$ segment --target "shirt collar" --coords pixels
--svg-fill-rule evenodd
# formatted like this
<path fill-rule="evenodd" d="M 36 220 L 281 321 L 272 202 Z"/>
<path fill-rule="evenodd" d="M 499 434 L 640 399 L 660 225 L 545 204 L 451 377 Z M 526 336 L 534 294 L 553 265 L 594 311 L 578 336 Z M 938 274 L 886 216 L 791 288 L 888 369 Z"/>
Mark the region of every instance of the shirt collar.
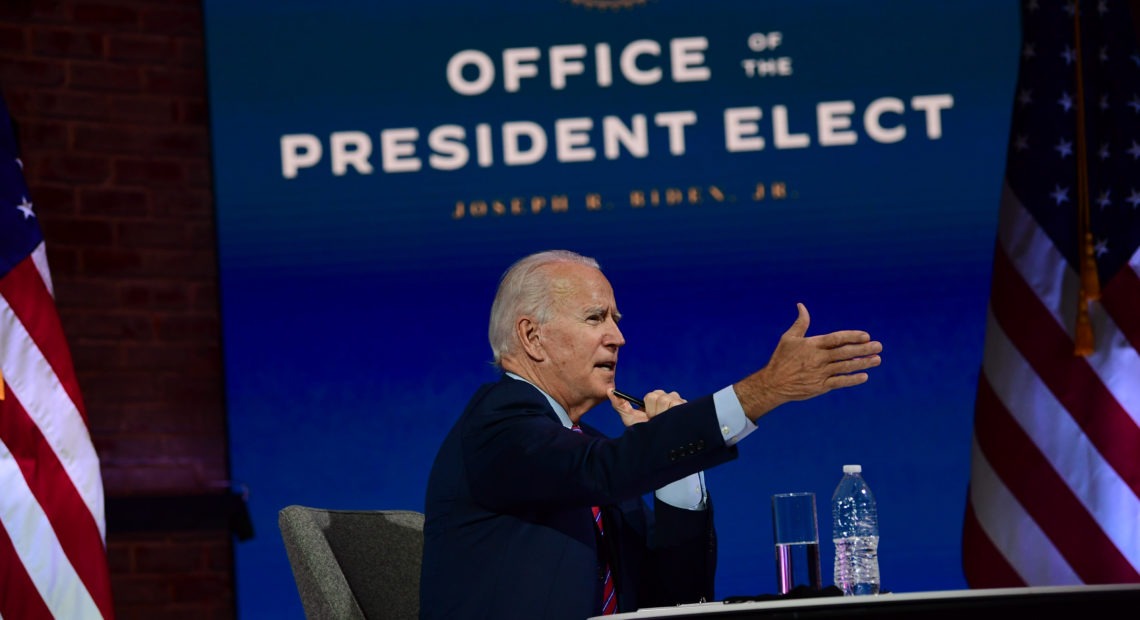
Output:
<path fill-rule="evenodd" d="M 573 425 L 565 409 L 548 394 L 536 385 L 524 378 L 518 375 L 508 371 L 503 371 L 506 375 L 514 379 L 528 383 L 540 391 L 547 400 L 553 409 L 563 426 L 571 429 Z"/>

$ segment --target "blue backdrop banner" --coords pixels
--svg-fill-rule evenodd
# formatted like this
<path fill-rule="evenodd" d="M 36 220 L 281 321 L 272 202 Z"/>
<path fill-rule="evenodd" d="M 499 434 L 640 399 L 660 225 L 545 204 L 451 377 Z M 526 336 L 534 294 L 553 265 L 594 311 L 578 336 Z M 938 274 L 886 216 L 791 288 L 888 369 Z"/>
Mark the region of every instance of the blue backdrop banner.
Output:
<path fill-rule="evenodd" d="M 982 0 L 948 2 L 804 0 L 685 2 L 678 0 L 541 0 L 378 2 L 355 0 L 205 0 L 207 44 L 232 478 L 247 487 L 257 537 L 236 547 L 238 602 L 241 617 L 303 617 L 276 520 L 285 505 L 422 510 L 427 472 L 441 439 L 479 383 L 495 379 L 486 338 L 489 307 L 499 277 L 512 261 L 532 251 L 563 247 L 596 257 L 614 285 L 626 336 L 617 385 L 638 395 L 660 387 L 695 399 L 761 367 L 803 301 L 813 316 L 809 334 L 850 328 L 867 330 L 885 345 L 884 362 L 865 386 L 786 406 L 763 419 L 736 461 L 706 474 L 718 505 L 719 597 L 776 591 L 770 505 L 772 493 L 813 490 L 818 496 L 825 577 L 831 562 L 829 499 L 845 463 L 859 463 L 879 499 L 883 587 L 893 591 L 964 588 L 959 548 L 969 464 L 973 401 L 981 354 L 997 210 L 1019 45 L 1017 2 Z M 604 404 L 586 418 L 611 433 L 621 432 L 617 415 Z"/>

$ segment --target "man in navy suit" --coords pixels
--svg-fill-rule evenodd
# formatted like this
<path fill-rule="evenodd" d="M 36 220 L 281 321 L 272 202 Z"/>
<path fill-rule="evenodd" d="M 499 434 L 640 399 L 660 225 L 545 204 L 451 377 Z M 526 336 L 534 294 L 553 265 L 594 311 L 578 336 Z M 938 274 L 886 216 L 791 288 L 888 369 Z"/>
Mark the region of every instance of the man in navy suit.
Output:
<path fill-rule="evenodd" d="M 499 381 L 480 387 L 442 444 L 428 479 L 421 588 L 421 619 L 582 619 L 590 616 L 713 599 L 716 545 L 711 506 L 701 471 L 737 457 L 737 443 L 756 428 L 755 420 L 781 404 L 866 382 L 868 369 L 879 365 L 882 346 L 863 331 L 850 330 L 806 338 L 809 319 L 805 306 L 798 304 L 799 317 L 781 338 L 767 365 L 740 381 L 689 403 L 675 392 L 656 390 L 647 394 L 640 409 L 613 394 L 619 349 L 625 344 L 612 288 L 594 260 L 568 251 L 548 251 L 518 260 L 504 275 L 492 306 L 489 334 L 495 363 L 505 372 Z M 627 427 L 620 437 L 608 438 L 580 421 L 583 414 L 607 399 Z M 654 510 L 648 510 L 640 496 L 655 492 Z"/>

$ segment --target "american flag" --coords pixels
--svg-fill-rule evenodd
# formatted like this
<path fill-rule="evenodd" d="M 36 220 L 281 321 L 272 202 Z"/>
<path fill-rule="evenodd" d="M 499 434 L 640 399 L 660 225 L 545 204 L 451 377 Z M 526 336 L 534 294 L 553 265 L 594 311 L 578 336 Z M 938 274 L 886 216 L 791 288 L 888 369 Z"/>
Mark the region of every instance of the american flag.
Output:
<path fill-rule="evenodd" d="M 983 362 L 976 400 L 971 475 L 963 533 L 963 568 L 968 583 L 973 588 L 1140 582 L 1140 192 L 1140 56 L 1134 19 L 1125 0 L 1068 2 L 1025 0 L 1022 4 L 1022 47 L 1000 212 Z"/>
<path fill-rule="evenodd" d="M 0 402 L 0 617 L 11 619 L 65 618 L 113 618 L 105 541 L 104 500 L 99 462 L 88 431 L 86 415 L 69 351 L 56 310 L 41 229 L 23 175 L 12 122 L 5 102 L 0 98 L 0 373 L 3 398 Z"/>

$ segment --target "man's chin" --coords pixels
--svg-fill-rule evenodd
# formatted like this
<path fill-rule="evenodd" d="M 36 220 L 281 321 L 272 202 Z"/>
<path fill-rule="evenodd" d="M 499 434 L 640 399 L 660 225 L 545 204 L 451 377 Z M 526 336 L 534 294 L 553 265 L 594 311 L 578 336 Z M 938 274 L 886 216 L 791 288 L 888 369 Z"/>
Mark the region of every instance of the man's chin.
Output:
<path fill-rule="evenodd" d="M 601 391 L 594 394 L 593 397 L 598 403 L 610 402 L 610 391 L 614 388 L 614 384 L 611 382 Z"/>

